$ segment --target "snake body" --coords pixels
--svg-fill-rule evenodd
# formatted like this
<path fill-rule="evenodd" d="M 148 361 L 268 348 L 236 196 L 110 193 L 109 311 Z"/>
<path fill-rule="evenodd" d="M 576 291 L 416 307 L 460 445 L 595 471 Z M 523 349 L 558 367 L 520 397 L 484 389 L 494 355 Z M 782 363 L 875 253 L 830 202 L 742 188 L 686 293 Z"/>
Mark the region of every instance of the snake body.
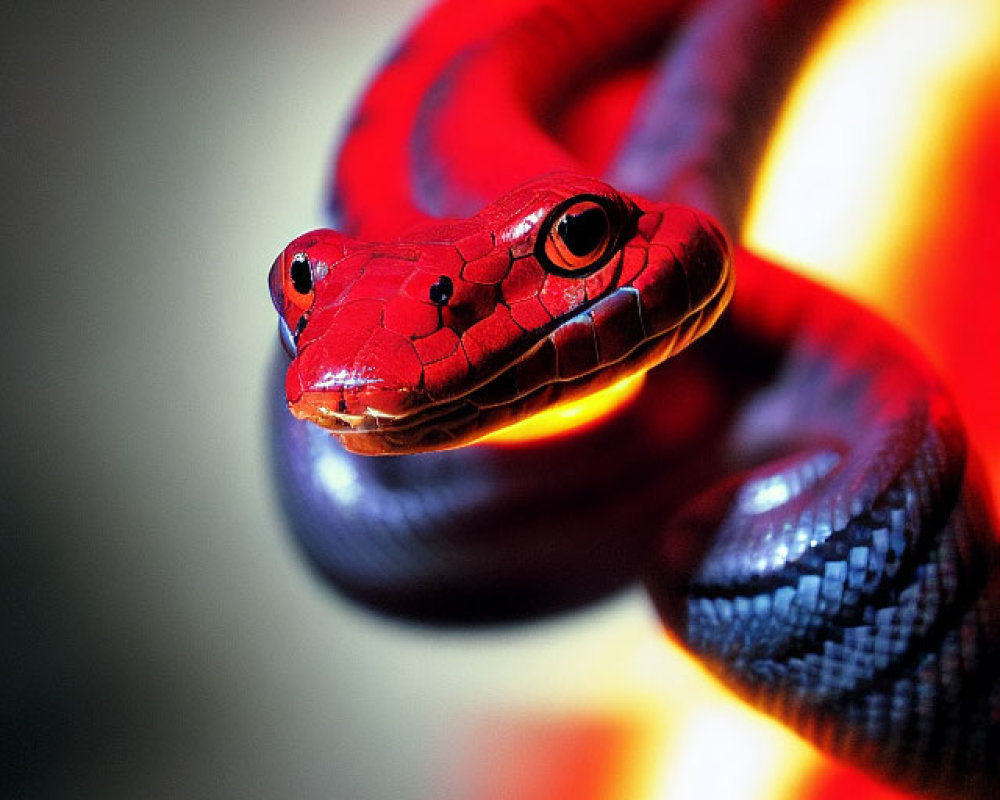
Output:
<path fill-rule="evenodd" d="M 642 576 L 668 629 L 741 694 L 826 749 L 913 789 L 947 795 L 990 796 L 1000 784 L 1000 577 L 994 519 L 953 403 L 915 349 L 870 312 L 729 242 L 738 225 L 768 130 L 796 66 L 835 3 L 780 0 L 675 2 L 520 0 L 507 7 L 446 2 L 432 9 L 406 37 L 361 101 L 342 148 L 331 201 L 339 230 L 312 231 L 289 243 L 272 266 L 270 284 L 288 356 L 277 361 L 272 422 L 277 479 L 295 535 L 316 565 L 342 591 L 388 613 L 441 623 L 509 620 L 575 606 Z M 641 394 L 611 418 L 574 435 L 515 447 L 468 443 L 559 401 L 580 397 L 645 369 L 650 371 Z M 639 95 L 628 122 L 593 123 Z M 647 66 L 666 38 L 671 45 L 656 67 Z"/>

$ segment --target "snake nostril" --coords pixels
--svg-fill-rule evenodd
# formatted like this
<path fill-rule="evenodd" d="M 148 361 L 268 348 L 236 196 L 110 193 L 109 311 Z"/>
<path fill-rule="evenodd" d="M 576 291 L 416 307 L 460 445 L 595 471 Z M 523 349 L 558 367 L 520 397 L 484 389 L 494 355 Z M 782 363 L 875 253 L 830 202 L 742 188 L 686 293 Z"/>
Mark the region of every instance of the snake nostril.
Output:
<path fill-rule="evenodd" d="M 438 279 L 429 289 L 429 297 L 431 302 L 439 306 L 445 306 L 454 294 L 454 286 L 452 281 L 448 276 L 442 275 Z"/>
<path fill-rule="evenodd" d="M 299 319 L 296 325 L 294 333 L 294 340 L 297 346 L 298 340 L 305 328 L 308 320 L 308 316 L 304 313 Z"/>

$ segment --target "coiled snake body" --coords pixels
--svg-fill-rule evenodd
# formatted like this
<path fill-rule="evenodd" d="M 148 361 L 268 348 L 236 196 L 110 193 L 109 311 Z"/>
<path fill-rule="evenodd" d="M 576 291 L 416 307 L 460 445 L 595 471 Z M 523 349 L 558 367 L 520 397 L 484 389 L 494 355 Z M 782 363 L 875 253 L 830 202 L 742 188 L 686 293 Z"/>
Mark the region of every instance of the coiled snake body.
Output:
<path fill-rule="evenodd" d="M 511 9 L 445 1 L 411 30 L 358 107 L 340 156 L 332 202 L 339 229 L 306 233 L 285 248 L 270 271 L 270 286 L 287 354 L 277 366 L 273 422 L 276 471 L 294 533 L 313 560 L 339 589 L 388 613 L 438 622 L 487 622 L 547 613 L 593 599 L 642 575 L 669 630 L 744 696 L 827 749 L 914 789 L 941 794 L 987 795 L 997 790 L 1000 755 L 1000 584 L 993 519 L 952 403 L 917 353 L 890 328 L 860 307 L 731 244 L 770 125 L 792 73 L 835 3 L 774 0 L 645 3 L 632 0 L 518 0 Z M 640 395 L 606 421 L 572 435 L 513 447 L 488 443 L 459 447 L 560 401 L 575 399 L 649 369 Z M 594 121 L 639 94 L 628 125 Z M 648 66 L 667 39 L 667 56 Z"/>

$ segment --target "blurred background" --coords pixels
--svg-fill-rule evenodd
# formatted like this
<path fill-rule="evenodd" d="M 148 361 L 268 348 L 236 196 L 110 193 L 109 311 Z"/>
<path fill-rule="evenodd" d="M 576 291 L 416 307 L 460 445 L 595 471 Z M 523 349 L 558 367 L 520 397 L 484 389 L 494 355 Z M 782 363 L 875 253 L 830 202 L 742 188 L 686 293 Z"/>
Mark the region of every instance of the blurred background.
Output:
<path fill-rule="evenodd" d="M 301 231 L 320 224 L 324 172 L 351 100 L 418 5 L 417 0 L 127 3 L 115 0 L 96 5 L 10 1 L 0 9 L 0 161 L 3 171 L 3 388 L 0 729 L 4 794 L 15 797 L 74 797 L 529 798 L 753 798 L 894 797 L 893 791 L 824 759 L 794 737 L 734 701 L 666 639 L 638 589 L 556 620 L 491 632 L 440 632 L 387 622 L 343 601 L 318 582 L 288 540 L 270 483 L 263 425 L 265 368 L 276 334 L 264 276 L 278 248 Z M 745 235 L 751 242 L 864 299 L 909 331 L 941 369 L 959 399 L 975 444 L 1000 485 L 1000 8 L 991 0 L 873 0 L 853 5 L 812 61 L 773 145 Z"/>

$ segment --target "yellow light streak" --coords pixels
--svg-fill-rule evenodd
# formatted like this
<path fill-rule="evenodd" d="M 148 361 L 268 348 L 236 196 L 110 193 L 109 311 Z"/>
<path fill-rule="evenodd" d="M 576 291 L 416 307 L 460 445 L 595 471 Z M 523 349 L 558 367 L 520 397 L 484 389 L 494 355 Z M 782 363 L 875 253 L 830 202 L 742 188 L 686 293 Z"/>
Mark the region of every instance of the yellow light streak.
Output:
<path fill-rule="evenodd" d="M 924 223 L 933 206 L 925 201 L 935 192 L 935 173 L 940 169 L 968 101 L 970 82 L 994 56 L 1000 41 L 1000 5 L 993 0 L 881 0 L 854 3 L 835 23 L 807 65 L 791 96 L 768 150 L 743 232 L 744 241 L 759 252 L 798 265 L 810 275 L 875 303 L 904 279 L 905 265 L 893 264 L 892 252 Z"/>
<path fill-rule="evenodd" d="M 735 702 L 728 691 L 705 673 L 704 668 L 662 635 L 648 638 L 635 653 L 634 687 L 647 697 L 646 713 L 649 722 L 633 773 L 621 782 L 630 790 L 621 796 L 657 800 L 702 800 L 708 799 L 772 800 L 792 797 L 804 771 L 816 766 L 820 758 L 816 751 L 777 722 L 743 704 Z"/>
<path fill-rule="evenodd" d="M 566 433 L 597 421 L 624 406 L 637 395 L 644 381 L 644 372 L 626 378 L 577 401 L 555 406 L 518 423 L 490 434 L 479 441 L 490 444 L 518 445 Z"/>
<path fill-rule="evenodd" d="M 891 254 L 933 213 L 926 201 L 940 177 L 971 82 L 1000 49 L 1000 4 L 992 0 L 867 0 L 853 3 L 833 24 L 807 65 L 783 112 L 762 167 L 742 237 L 749 246 L 880 307 L 892 303 L 893 288 L 905 280 L 906 265 L 895 264 Z M 636 680 L 635 688 L 659 685 L 660 709 L 651 704 L 653 722 L 622 796 L 650 800 L 697 798 L 701 800 L 789 800 L 797 796 L 808 773 L 824 762 L 821 754 L 777 723 L 734 700 L 709 676 L 688 674 L 702 671 L 661 637 L 636 654 L 645 676 Z"/>

